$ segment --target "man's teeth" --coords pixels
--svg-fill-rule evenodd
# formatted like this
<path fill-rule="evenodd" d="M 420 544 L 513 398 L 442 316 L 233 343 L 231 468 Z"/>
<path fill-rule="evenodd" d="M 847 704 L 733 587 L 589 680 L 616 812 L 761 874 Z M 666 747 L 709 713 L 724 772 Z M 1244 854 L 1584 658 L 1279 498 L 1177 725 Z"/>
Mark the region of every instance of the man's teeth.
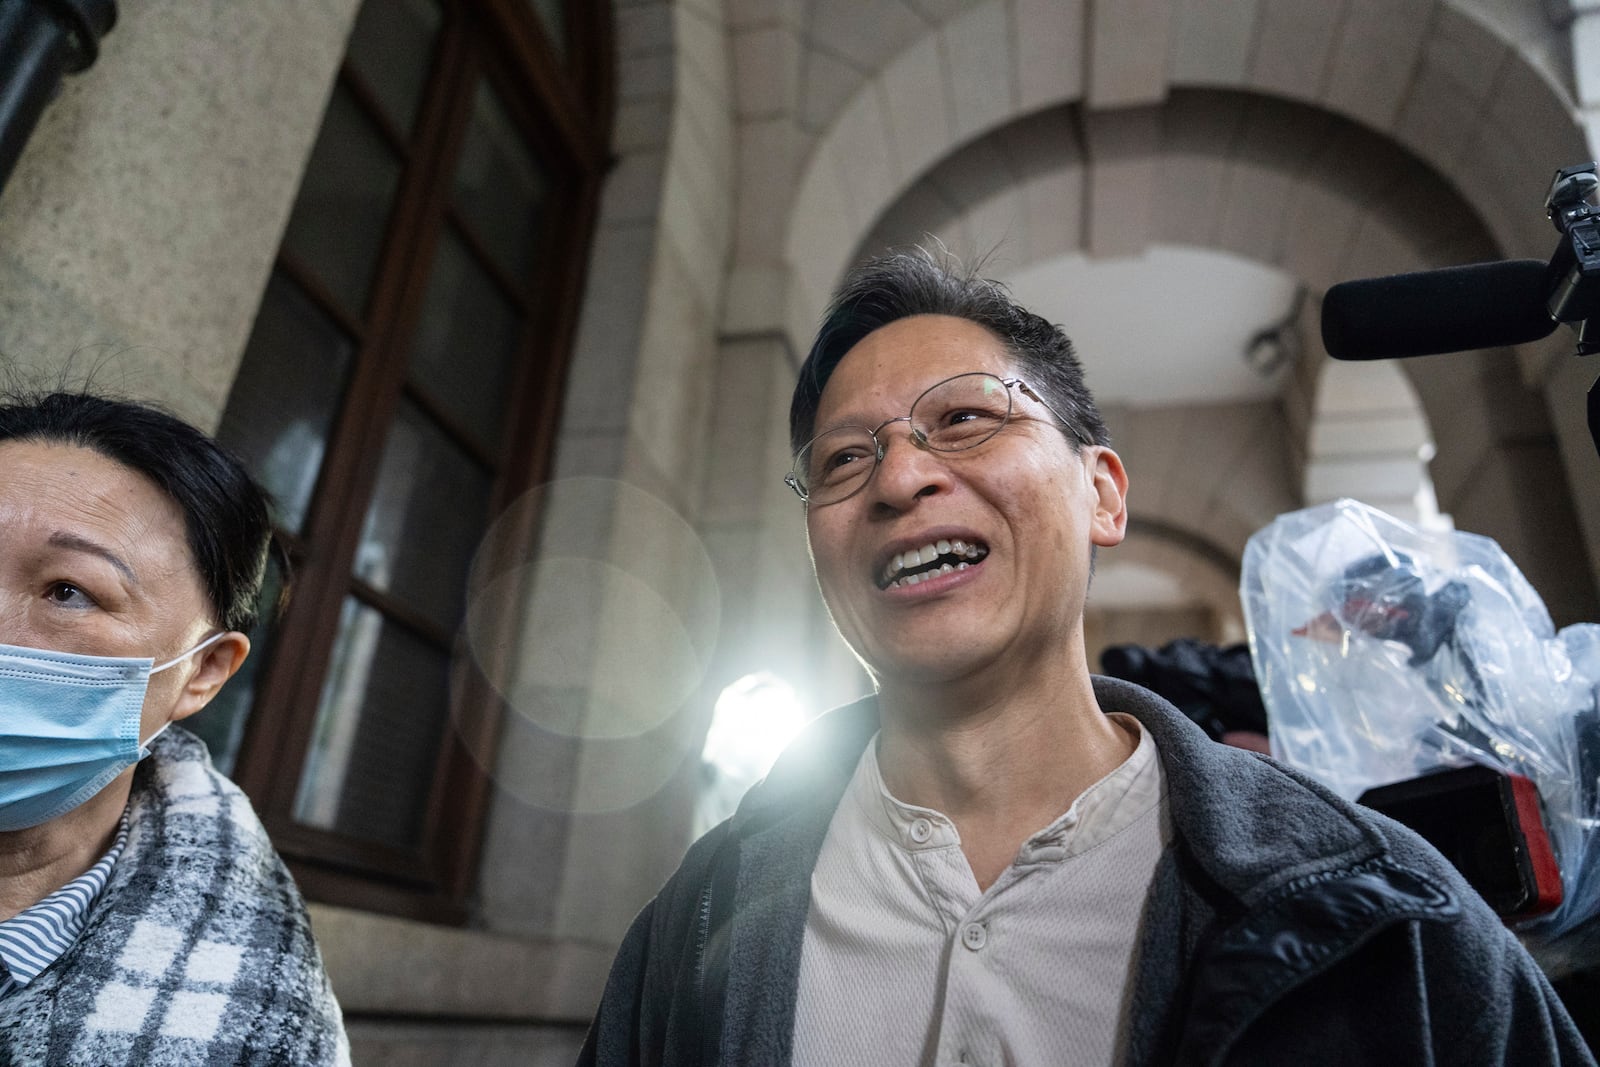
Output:
<path fill-rule="evenodd" d="M 983 547 L 960 540 L 940 540 L 898 554 L 887 563 L 882 577 L 884 588 L 915 585 L 934 576 L 968 569 L 969 563 L 981 560 L 988 552 Z M 907 574 L 901 572 L 925 567 L 938 561 L 942 557 L 959 557 L 953 564 L 948 558 L 941 566 Z"/>
<path fill-rule="evenodd" d="M 933 570 L 906 575 L 896 580 L 890 582 L 888 588 L 914 585 L 939 575 L 950 573 L 959 570 L 967 570 L 970 565 L 966 562 L 960 562 L 953 567 L 949 562 Z"/>

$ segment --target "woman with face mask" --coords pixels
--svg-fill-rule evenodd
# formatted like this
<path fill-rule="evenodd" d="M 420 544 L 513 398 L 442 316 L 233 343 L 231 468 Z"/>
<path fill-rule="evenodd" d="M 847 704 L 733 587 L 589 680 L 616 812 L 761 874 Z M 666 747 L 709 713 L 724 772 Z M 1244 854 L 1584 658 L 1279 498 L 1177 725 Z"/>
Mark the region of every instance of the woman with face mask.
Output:
<path fill-rule="evenodd" d="M 164 413 L 133 403 L 62 393 L 0 402 L 0 1062 L 26 1064 L 348 1063 L 348 1044 L 299 893 L 242 793 L 212 768 L 204 744 L 176 724 L 203 709 L 246 659 L 272 536 L 267 499 L 240 464 L 199 431 Z"/>

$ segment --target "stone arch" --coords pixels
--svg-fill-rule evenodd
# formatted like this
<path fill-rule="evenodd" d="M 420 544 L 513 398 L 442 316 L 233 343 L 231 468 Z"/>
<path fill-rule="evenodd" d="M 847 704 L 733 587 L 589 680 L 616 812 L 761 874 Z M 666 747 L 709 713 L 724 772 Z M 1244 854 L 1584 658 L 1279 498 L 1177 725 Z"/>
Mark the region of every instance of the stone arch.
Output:
<path fill-rule="evenodd" d="M 1570 70 L 1554 26 L 1489 0 L 1409 0 L 1331 4 L 1319 0 L 1230 5 L 1225 15 L 1209 5 L 1135 1 L 1114 6 L 988 0 L 957 11 L 905 45 L 854 92 L 821 131 L 799 171 L 783 241 L 790 277 L 785 326 L 802 339 L 861 233 L 926 169 L 987 134 L 1035 111 L 1070 103 L 1082 103 L 1087 190 L 1085 215 L 1093 247 L 1104 252 L 1145 244 L 1159 219 L 1152 193 L 1160 178 L 1151 161 L 1155 123 L 1127 121 L 1184 87 L 1230 88 L 1300 102 L 1374 130 L 1448 177 L 1506 255 L 1544 255 L 1553 241 L 1533 199 L 1541 192 L 1528 160 L 1582 160 L 1588 152 L 1574 109 Z M 838 14 L 826 3 L 812 8 L 812 35 L 818 15 Z"/>
<path fill-rule="evenodd" d="M 1076 251 L 1098 258 L 1137 253 L 1156 243 L 1212 248 L 1281 268 L 1319 293 L 1337 280 L 1364 273 L 1410 269 L 1495 257 L 1498 247 L 1480 219 L 1441 175 L 1388 140 L 1349 120 L 1281 98 L 1228 90 L 1174 90 L 1163 103 L 1095 116 L 1074 103 L 1032 113 L 970 142 L 929 168 L 880 212 L 830 275 L 878 247 L 903 242 L 921 228 L 966 235 L 970 246 L 957 252 L 982 254 L 998 236 L 1006 240 L 1005 259 L 1025 264 Z M 1162 176 L 1159 187 L 1141 189 L 1160 224 L 1135 236 L 1094 220 L 1100 214 L 1122 215 L 1094 190 L 1093 138 L 1125 143 L 1143 140 L 1138 164 Z"/>

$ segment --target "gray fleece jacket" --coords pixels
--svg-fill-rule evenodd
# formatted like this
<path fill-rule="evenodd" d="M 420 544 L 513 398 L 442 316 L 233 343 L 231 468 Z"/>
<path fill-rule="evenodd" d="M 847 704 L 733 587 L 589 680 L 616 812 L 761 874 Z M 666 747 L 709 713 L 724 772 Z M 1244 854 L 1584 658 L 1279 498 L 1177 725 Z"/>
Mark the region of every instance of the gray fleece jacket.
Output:
<path fill-rule="evenodd" d="M 1125 1036 L 1125 1062 L 1132 1067 L 1156 1064 L 1594 1064 L 1594 1060 L 1544 977 L 1520 945 L 1446 861 L 1400 824 L 1341 800 L 1307 778 L 1269 759 L 1213 743 L 1177 709 L 1141 687 L 1097 676 L 1094 690 L 1102 710 L 1131 713 L 1152 733 L 1162 759 L 1176 839 L 1160 861 L 1148 898 Z M 809 903 L 810 877 L 834 810 L 878 719 L 871 698 L 824 715 L 806 731 L 728 820 L 694 844 L 675 875 L 636 919 L 619 952 L 579 1063 L 615 1067 L 684 1067 L 717 1064 L 781 1067 L 790 1063 L 799 962 Z M 872 1062 L 870 1034 L 861 1034 L 862 1063 Z"/>

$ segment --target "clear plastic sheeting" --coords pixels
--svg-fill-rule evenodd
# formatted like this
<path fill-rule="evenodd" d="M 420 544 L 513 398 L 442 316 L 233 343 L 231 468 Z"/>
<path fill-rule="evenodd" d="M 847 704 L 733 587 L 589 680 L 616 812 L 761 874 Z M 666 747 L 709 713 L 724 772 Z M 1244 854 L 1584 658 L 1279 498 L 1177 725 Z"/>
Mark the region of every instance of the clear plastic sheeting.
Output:
<path fill-rule="evenodd" d="M 1542 601 L 1507 555 L 1489 538 L 1466 533 L 1422 531 L 1359 502 L 1343 500 L 1280 517 L 1251 538 L 1245 553 L 1241 589 L 1252 656 L 1267 710 L 1272 753 L 1352 801 L 1370 787 L 1405 780 L 1439 769 L 1473 762 L 1526 776 L 1537 784 L 1563 885 L 1563 903 L 1556 911 L 1517 928 L 1532 947 L 1554 948 L 1557 940 L 1600 910 L 1595 837 L 1600 750 L 1596 703 L 1600 672 L 1600 625 L 1581 624 L 1556 632 Z"/>

